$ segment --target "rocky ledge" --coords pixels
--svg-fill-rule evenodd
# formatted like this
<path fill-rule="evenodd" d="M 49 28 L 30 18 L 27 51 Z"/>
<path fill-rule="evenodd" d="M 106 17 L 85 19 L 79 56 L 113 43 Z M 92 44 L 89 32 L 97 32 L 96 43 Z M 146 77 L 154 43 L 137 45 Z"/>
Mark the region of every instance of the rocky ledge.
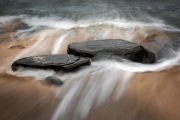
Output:
<path fill-rule="evenodd" d="M 65 54 L 58 54 L 56 55 L 50 55 L 36 56 L 23 58 L 16 61 L 12 64 L 12 70 L 15 71 L 17 70 L 21 67 L 31 68 L 46 69 L 61 70 L 61 69 L 70 71 L 85 65 L 89 65 L 90 63 L 89 59 L 77 56 Z"/>
<path fill-rule="evenodd" d="M 20 59 L 16 61 L 12 64 L 12 70 L 15 71 L 20 67 L 32 68 L 45 69 L 61 70 L 61 69 L 70 71 L 85 65 L 89 65 L 90 63 L 89 57 L 93 62 L 93 60 L 106 59 L 111 59 L 119 61 L 122 61 L 122 58 L 137 62 L 144 63 L 150 63 L 154 62 L 155 58 L 155 54 L 148 50 L 142 47 L 141 45 L 127 41 L 123 40 L 116 39 L 112 39 L 110 40 L 97 40 L 79 43 L 73 43 L 69 45 L 68 46 L 68 54 L 47 55 L 39 56 L 28 57 Z"/>
<path fill-rule="evenodd" d="M 85 42 L 77 43 L 73 43 L 69 45 L 68 46 L 68 54 L 72 54 L 76 56 L 80 56 L 87 57 L 91 58 L 93 61 L 95 57 L 95 60 L 104 59 L 112 59 L 119 60 L 123 58 L 126 59 L 137 62 L 144 63 L 150 63 L 154 62 L 155 58 L 155 54 L 148 50 L 142 47 L 141 45 L 127 41 L 118 39 L 109 39 L 105 40 L 97 40 Z"/>

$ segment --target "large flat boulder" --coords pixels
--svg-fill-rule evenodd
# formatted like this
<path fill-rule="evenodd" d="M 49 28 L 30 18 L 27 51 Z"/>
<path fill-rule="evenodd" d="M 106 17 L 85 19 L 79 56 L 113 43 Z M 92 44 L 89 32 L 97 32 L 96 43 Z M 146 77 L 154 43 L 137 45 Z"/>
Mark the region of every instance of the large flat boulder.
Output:
<path fill-rule="evenodd" d="M 79 43 L 72 43 L 68 45 L 68 54 L 72 54 L 78 56 L 88 57 L 93 59 L 94 57 L 97 60 L 104 58 L 110 59 L 109 58 L 118 60 L 124 58 L 132 61 L 144 63 L 150 63 L 154 62 L 155 58 L 155 54 L 148 50 L 142 47 L 141 45 L 127 41 L 118 39 L 108 39 L 104 40 L 97 40 L 85 42 Z"/>
<path fill-rule="evenodd" d="M 42 69 L 46 69 L 61 70 L 61 69 L 70 71 L 85 65 L 89 65 L 90 63 L 89 59 L 72 55 L 64 54 L 58 54 L 56 55 L 50 55 L 36 56 L 23 58 L 16 61 L 12 64 L 12 70 L 14 71 L 18 70 L 18 68 L 22 67 L 35 68 Z"/>

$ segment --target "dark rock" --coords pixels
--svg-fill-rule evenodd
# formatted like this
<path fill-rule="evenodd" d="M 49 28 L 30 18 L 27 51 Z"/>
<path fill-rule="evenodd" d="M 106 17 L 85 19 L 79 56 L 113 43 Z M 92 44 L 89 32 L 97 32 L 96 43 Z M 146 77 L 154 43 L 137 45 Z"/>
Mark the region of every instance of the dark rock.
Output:
<path fill-rule="evenodd" d="M 45 83 L 49 84 L 50 85 L 54 85 L 59 86 L 63 85 L 63 81 L 62 81 L 58 78 L 54 76 L 49 76 L 45 79 Z"/>
<path fill-rule="evenodd" d="M 68 53 L 71 54 L 75 55 L 80 56 L 88 57 L 93 59 L 94 57 L 97 60 L 101 59 L 105 57 L 114 59 L 116 60 L 124 58 L 130 60 L 137 62 L 146 63 L 150 63 L 154 62 L 155 58 L 155 54 L 148 50 L 142 47 L 141 45 L 127 41 L 118 39 L 109 39 L 105 40 L 97 40 L 85 42 L 79 43 L 73 43 L 69 45 L 68 46 Z"/>
<path fill-rule="evenodd" d="M 90 63 L 89 59 L 80 57 L 77 57 L 73 55 L 63 54 L 59 54 L 55 55 L 50 55 L 36 56 L 23 58 L 16 61 L 12 64 L 12 70 L 14 71 L 18 70 L 19 67 L 26 67 L 42 69 L 46 69 L 61 70 L 61 69 L 70 71 L 85 65 L 89 65 Z"/>

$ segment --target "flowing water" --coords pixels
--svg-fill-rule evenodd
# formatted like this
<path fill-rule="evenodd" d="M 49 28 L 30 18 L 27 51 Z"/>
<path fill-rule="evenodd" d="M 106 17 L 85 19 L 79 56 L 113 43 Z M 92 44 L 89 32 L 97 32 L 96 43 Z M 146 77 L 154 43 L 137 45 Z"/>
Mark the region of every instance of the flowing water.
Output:
<path fill-rule="evenodd" d="M 58 120 L 151 120 L 180 120 L 180 104 L 179 100 L 180 78 L 180 71 L 179 67 L 180 63 L 180 0 L 174 0 L 170 1 L 166 0 L 139 0 L 137 1 L 129 0 L 53 0 L 0 0 L 0 80 L 1 78 L 0 86 L 7 86 L 1 88 L 0 97 L 0 104 L 3 104 L 0 109 L 1 114 L 3 114 L 2 119 L 33 119 L 43 120 L 47 119 Z M 90 66 L 86 66 L 76 71 L 66 73 L 61 71 L 24 69 L 23 68 L 16 72 L 12 72 L 11 67 L 12 63 L 16 60 L 24 57 L 33 56 L 55 54 L 66 54 L 68 44 L 75 42 L 82 42 L 92 40 L 100 40 L 103 39 L 122 39 L 140 44 L 144 47 L 155 53 L 156 57 L 156 62 L 152 64 L 143 64 L 125 60 L 121 61 L 109 60 L 103 60 L 92 62 Z M 47 86 L 42 83 L 45 78 L 54 75 L 64 81 L 64 85 L 60 87 Z M 21 109 L 17 109 L 17 106 L 22 104 Z M 18 81 L 27 81 L 23 84 Z M 28 106 L 37 106 L 32 108 Z"/>

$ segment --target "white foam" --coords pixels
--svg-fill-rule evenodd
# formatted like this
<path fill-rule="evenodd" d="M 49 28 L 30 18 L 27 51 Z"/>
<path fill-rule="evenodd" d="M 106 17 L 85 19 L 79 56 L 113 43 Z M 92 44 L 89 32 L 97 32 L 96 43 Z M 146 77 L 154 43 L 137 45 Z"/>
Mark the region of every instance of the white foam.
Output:
<path fill-rule="evenodd" d="M 34 44 L 30 47 L 26 49 L 16 56 L 14 60 L 12 61 L 14 61 L 26 55 L 31 55 L 36 52 L 38 52 L 38 48 L 39 49 L 43 47 L 45 46 L 40 46 L 43 44 L 39 45 L 43 40 L 44 40 L 47 35 L 48 32 L 49 34 L 49 31 L 44 31 L 46 32 L 41 33 L 35 44 Z"/>
<path fill-rule="evenodd" d="M 28 70 L 22 69 L 17 70 L 19 71 L 12 73 L 17 75 L 20 76 L 32 76 L 38 78 L 35 80 L 40 80 L 46 78 L 46 77 L 55 75 L 55 71 L 51 70 L 40 70 L 26 69 Z"/>
<path fill-rule="evenodd" d="M 10 16 L 6 15 L 8 16 L 0 16 L 0 22 L 5 23 L 5 22 L 9 22 L 15 19 L 23 17 L 21 16 L 23 15 L 19 16 Z"/>
<path fill-rule="evenodd" d="M 69 90 L 63 98 L 63 99 L 57 107 L 57 108 L 52 118 L 52 120 L 58 120 L 59 118 L 63 119 L 67 119 L 66 117 L 68 116 L 64 116 L 64 114 L 68 114 L 67 112 L 70 108 L 73 101 L 75 97 L 74 97 L 78 92 L 80 85 L 82 84 L 80 80 L 79 82 L 71 86 L 70 90 Z"/>
<path fill-rule="evenodd" d="M 61 46 L 61 44 L 65 39 L 68 35 L 72 34 L 74 31 L 70 31 L 70 32 L 65 33 L 62 35 L 55 41 L 53 49 L 51 53 L 54 54 L 58 54 L 58 52 Z"/>
<path fill-rule="evenodd" d="M 59 105 L 53 117 L 53 120 L 64 119 L 65 119 L 69 118 L 68 114 L 71 107 L 77 104 L 77 107 L 72 109 L 71 110 L 73 116 L 69 117 L 74 120 L 82 119 L 86 119 L 91 109 L 100 106 L 98 105 L 103 105 L 108 99 L 115 100 L 119 100 L 123 94 L 130 79 L 134 72 L 158 71 L 159 71 L 169 67 L 179 64 L 180 58 L 178 54 L 174 58 L 167 60 L 162 61 L 158 63 L 152 64 L 144 64 L 136 63 L 125 60 L 122 62 L 112 61 L 108 60 L 104 61 L 93 62 L 90 67 L 85 68 L 79 72 L 66 74 L 61 77 L 62 80 L 69 80 L 69 82 L 65 84 L 72 84 L 73 86 L 74 87 L 70 87 L 70 92 L 66 93 L 66 97 L 63 100 Z M 115 95 L 113 99 L 112 97 L 112 93 Z M 114 93 L 113 91 L 116 85 L 116 88 Z M 84 82 L 85 81 L 88 83 L 84 84 Z M 80 97 L 75 97 L 75 96 L 79 96 Z M 85 76 L 87 75 L 88 77 Z M 76 88 L 75 90 L 73 89 Z"/>
<path fill-rule="evenodd" d="M 120 18 L 114 20 L 110 19 L 109 20 L 107 19 L 94 18 L 94 20 L 92 19 L 84 19 L 77 21 L 67 20 L 60 19 L 62 20 L 55 18 L 57 19 L 49 18 L 45 18 L 31 17 L 33 18 L 29 18 L 23 19 L 24 22 L 32 26 L 47 26 L 59 29 L 68 29 L 77 28 L 79 27 L 84 28 L 92 26 L 105 25 L 113 25 L 120 28 L 129 29 L 133 29 L 138 27 L 139 28 L 155 29 L 170 30 L 179 31 L 179 30 L 171 26 L 166 25 L 161 21 L 153 20 L 156 22 L 147 23 L 135 21 L 132 21 Z"/>
<path fill-rule="evenodd" d="M 121 82 L 119 83 L 117 88 L 119 89 L 116 89 L 115 93 L 116 92 L 115 96 L 116 94 L 115 99 L 115 100 L 119 100 L 123 94 L 130 79 L 133 75 L 133 73 L 131 72 L 122 72 L 121 77 Z"/>
<path fill-rule="evenodd" d="M 74 73 L 70 73 L 63 75 L 60 79 L 67 81 L 65 86 L 61 88 L 61 91 L 66 88 L 67 88 L 68 85 L 69 87 L 69 91 L 67 93 L 63 93 L 66 95 L 64 97 L 60 95 L 63 99 L 58 106 L 55 113 L 53 117 L 53 120 L 64 119 L 74 119 L 72 120 L 86 119 L 91 109 L 100 105 L 101 105 L 107 101 L 107 100 L 112 99 L 117 100 L 117 97 L 119 100 L 124 91 L 132 73 L 128 72 L 122 71 L 121 77 L 118 73 L 121 73 L 120 69 L 112 68 L 108 68 L 105 66 L 96 66 L 96 64 L 93 64 L 89 67 L 85 68 L 82 70 L 78 72 Z M 114 89 L 118 82 L 119 85 L 120 84 L 116 91 L 118 91 L 115 96 L 114 98 L 109 98 L 112 94 Z M 73 116 L 68 116 L 70 111 Z M 70 85 L 68 84 L 72 85 L 73 86 L 69 86 Z"/>
<path fill-rule="evenodd" d="M 49 17 L 40 17 L 42 18 L 37 17 L 33 16 L 35 17 L 24 15 L 20 15 L 18 16 L 1 16 L 0 18 L 0 22 L 4 22 L 13 20 L 14 19 L 20 19 L 27 24 L 31 26 L 46 26 L 59 29 L 65 29 L 65 30 L 79 27 L 84 28 L 92 26 L 105 25 L 111 25 L 124 29 L 131 29 L 140 28 L 164 30 L 175 31 L 180 31 L 180 30 L 175 28 L 175 27 L 167 25 L 161 20 L 151 18 L 152 22 L 147 23 L 134 20 L 129 20 L 122 18 L 119 17 L 114 19 L 110 18 L 108 19 L 103 17 L 87 18 L 82 18 L 81 20 L 75 21 L 74 21 L 70 19 L 62 19 L 55 17 L 47 18 Z"/>
<path fill-rule="evenodd" d="M 131 61 L 124 60 L 124 62 L 110 61 L 108 60 L 95 62 L 91 64 L 93 65 L 96 66 L 104 66 L 108 68 L 114 68 L 123 70 L 131 72 L 143 72 L 152 71 L 150 72 L 157 71 L 155 72 L 170 68 L 174 66 L 179 65 L 180 59 L 180 55 L 178 55 L 174 57 L 173 58 L 157 62 L 153 64 L 143 64 L 135 62 L 131 62 Z"/>
<path fill-rule="evenodd" d="M 174 66 L 179 65 L 180 59 L 179 51 L 175 53 L 177 54 L 173 58 L 164 60 L 153 64 L 144 64 L 136 63 L 125 60 L 121 62 L 106 60 L 94 62 L 88 67 L 78 72 L 74 73 L 69 73 L 61 76 L 60 79 L 67 82 L 60 89 L 64 92 L 59 92 L 59 96 L 64 99 L 59 103 L 52 119 L 53 120 L 73 118 L 74 120 L 79 119 L 86 119 L 91 109 L 100 105 L 106 102 L 112 94 L 115 87 L 118 83 L 119 89 L 116 90 L 115 100 L 119 100 L 124 92 L 132 74 L 135 72 L 160 71 Z M 161 21 L 154 20 L 154 22 L 148 23 L 139 22 L 135 21 L 131 21 L 124 19 L 120 18 L 112 20 L 97 18 L 78 20 L 80 21 L 65 20 L 54 18 L 43 18 L 24 16 L 16 16 L 22 19 L 22 21 L 31 26 L 46 26 L 58 29 L 69 29 L 76 28 L 80 27 L 85 28 L 92 26 L 111 25 L 124 29 L 130 29 L 142 28 L 142 30 L 151 29 L 161 30 L 180 31 L 170 26 L 166 25 Z M 35 44 L 28 48 L 27 48 L 17 56 L 13 61 L 25 56 L 26 55 L 33 55 L 39 52 L 38 50 L 43 49 L 44 46 L 40 44 L 45 40 L 47 35 L 49 35 L 49 30 L 41 33 Z M 56 73 L 53 71 L 48 71 L 40 70 L 36 71 L 32 70 L 28 70 L 21 73 L 19 70 L 16 74 L 24 76 L 34 76 L 40 79 L 45 77 L 54 75 Z M 64 33 L 55 41 L 54 46 L 51 53 L 53 54 L 57 54 L 60 48 L 62 43 L 69 35 L 74 34 L 71 30 Z M 118 79 L 119 75 L 118 73 L 123 70 L 128 72 L 121 72 L 121 79 Z M 8 17 L 2 19 L 0 17 L 0 21 L 8 21 Z M 27 31 L 23 31 L 22 36 L 29 32 Z M 103 31 L 103 32 L 105 36 L 109 31 Z M 70 111 L 72 112 L 72 116 L 68 116 Z M 9 19 L 15 19 L 16 17 L 13 17 Z M 95 100 L 98 103 L 95 106 Z M 92 37 L 99 35 L 104 36 L 99 34 Z M 66 89 L 70 89 L 67 92 Z M 75 107 L 72 110 L 72 106 Z"/>

